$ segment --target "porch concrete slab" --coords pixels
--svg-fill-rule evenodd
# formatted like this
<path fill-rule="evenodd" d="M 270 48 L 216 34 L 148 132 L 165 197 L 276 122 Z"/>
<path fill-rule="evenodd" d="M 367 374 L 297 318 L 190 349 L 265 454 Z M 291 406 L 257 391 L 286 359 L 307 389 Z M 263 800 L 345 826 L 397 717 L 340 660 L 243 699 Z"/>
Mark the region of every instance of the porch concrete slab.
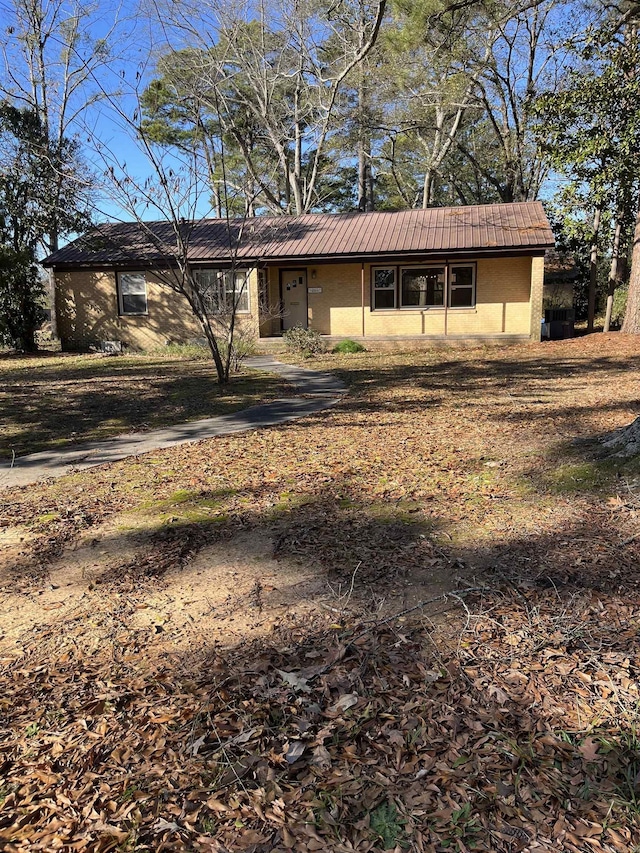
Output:
<path fill-rule="evenodd" d="M 17 458 L 12 465 L 5 463 L 0 466 L 0 489 L 29 485 L 43 479 L 63 476 L 74 471 L 111 463 L 133 456 L 225 435 L 286 423 L 316 413 L 336 404 L 346 391 L 346 386 L 334 376 L 282 363 L 272 358 L 260 356 L 247 360 L 247 366 L 279 374 L 298 391 L 298 396 L 256 405 L 235 413 L 185 423 L 152 431 L 126 434 L 102 441 L 79 445 L 70 450 L 40 452 Z"/>

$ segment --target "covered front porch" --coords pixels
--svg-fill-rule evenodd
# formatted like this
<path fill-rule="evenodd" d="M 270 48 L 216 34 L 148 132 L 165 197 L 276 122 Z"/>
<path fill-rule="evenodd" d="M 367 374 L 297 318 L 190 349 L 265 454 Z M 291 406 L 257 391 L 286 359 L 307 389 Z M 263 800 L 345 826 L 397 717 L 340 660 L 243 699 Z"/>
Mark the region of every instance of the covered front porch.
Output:
<path fill-rule="evenodd" d="M 428 257 L 382 259 L 378 262 L 365 261 L 335 262 L 310 261 L 297 264 L 270 264 L 258 270 L 261 311 L 259 328 L 261 342 L 272 340 L 274 349 L 284 331 L 295 326 L 311 327 L 331 341 L 347 338 L 379 343 L 389 346 L 428 339 L 430 343 L 464 341 L 540 339 L 543 257 L 522 254 L 515 256 L 434 258 Z"/>

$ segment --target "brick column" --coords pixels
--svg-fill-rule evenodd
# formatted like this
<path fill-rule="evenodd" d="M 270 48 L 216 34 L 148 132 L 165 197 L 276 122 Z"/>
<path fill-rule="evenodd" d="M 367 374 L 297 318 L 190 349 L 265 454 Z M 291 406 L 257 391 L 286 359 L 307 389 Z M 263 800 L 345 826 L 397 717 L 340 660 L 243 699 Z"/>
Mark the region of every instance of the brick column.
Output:
<path fill-rule="evenodd" d="M 544 264 L 544 257 L 532 257 L 531 264 L 530 310 L 530 337 L 532 341 L 541 341 L 541 325 L 543 298 Z"/>

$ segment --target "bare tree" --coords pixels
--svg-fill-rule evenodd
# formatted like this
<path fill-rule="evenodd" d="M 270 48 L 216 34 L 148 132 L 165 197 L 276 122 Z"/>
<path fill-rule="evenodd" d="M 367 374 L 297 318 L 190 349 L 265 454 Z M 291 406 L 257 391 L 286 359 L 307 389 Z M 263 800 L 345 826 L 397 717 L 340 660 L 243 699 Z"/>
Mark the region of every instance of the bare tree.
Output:
<path fill-rule="evenodd" d="M 212 196 L 207 153 L 195 138 L 177 148 L 159 144 L 141 122 L 143 93 L 148 75 L 147 65 L 140 65 L 131 75 L 123 76 L 117 97 L 102 89 L 103 108 L 109 112 L 112 123 L 129 137 L 129 152 L 135 144 L 143 174 L 140 178 L 119 154 L 116 146 L 107 144 L 89 127 L 84 129 L 94 148 L 94 156 L 101 164 L 101 196 L 109 203 L 108 220 L 127 224 L 121 232 L 110 225 L 95 227 L 81 239 L 87 249 L 108 247 L 137 265 L 142 254 L 153 267 L 154 276 L 161 284 L 186 300 L 202 331 L 215 365 L 219 383 L 224 385 L 239 362 L 238 336 L 244 334 L 238 323 L 238 313 L 247 296 L 249 282 L 239 261 L 239 251 L 243 243 L 248 215 L 233 217 L 228 212 L 235 209 L 235 200 L 229 197 L 229 183 L 226 179 L 224 143 L 218 153 L 222 175 L 222 200 Z M 206 274 L 192 263 L 192 244 L 199 230 L 214 210 L 219 200 L 227 214 L 222 220 L 228 257 L 217 272 Z M 246 199 L 246 186 L 239 190 L 247 210 L 252 203 Z M 98 206 L 96 213 L 104 218 L 105 211 Z M 200 108 L 194 100 L 191 107 L 197 112 Z"/>
<path fill-rule="evenodd" d="M 495 164 L 484 162 L 462 145 L 462 152 L 495 188 L 504 202 L 536 199 L 547 173 L 547 164 L 532 134 L 532 109 L 535 98 L 542 88 L 553 88 L 562 69 L 562 61 L 566 54 L 566 42 L 570 32 L 566 21 L 559 23 L 562 11 L 570 12 L 573 7 L 564 0 L 540 0 L 496 22 L 497 36 L 492 42 L 489 56 L 477 80 L 476 91 L 494 136 L 500 168 L 496 170 Z"/>
<path fill-rule="evenodd" d="M 199 49 L 190 51 L 191 72 L 196 71 L 208 95 L 209 108 L 219 117 L 223 133 L 232 138 L 265 205 L 273 213 L 303 214 L 317 206 L 319 184 L 327 167 L 326 154 L 332 135 L 336 133 L 339 98 L 348 78 L 359 66 L 375 44 L 385 12 L 386 0 L 376 0 L 370 4 L 339 2 L 326 14 L 317 4 L 304 0 L 260 1 L 255 18 L 249 19 L 243 3 L 210 0 L 194 8 L 177 2 L 161 11 L 170 19 L 175 40 L 182 38 Z M 253 123 L 259 132 L 261 150 L 267 150 L 276 168 L 276 174 L 264 173 L 248 141 L 242 117 Z M 362 38 L 354 40 L 352 30 L 358 26 Z"/>
<path fill-rule="evenodd" d="M 43 157 L 49 158 L 52 177 L 47 191 L 61 203 L 69 189 L 64 185 L 73 179 L 65 159 L 69 144 L 76 136 L 81 118 L 102 96 L 101 87 L 95 84 L 96 71 L 109 59 L 109 41 L 118 24 L 118 9 L 102 10 L 98 19 L 103 35 L 97 39 L 90 34 L 98 18 L 97 9 L 78 0 L 12 0 L 2 8 L 8 19 L 7 36 L 1 47 L 0 97 L 21 108 L 28 108 L 37 116 L 49 146 Z M 59 223 L 53 215 L 46 237 L 46 250 L 52 252 L 58 248 L 61 231 Z M 76 181 L 87 186 L 85 175 L 77 174 Z"/>

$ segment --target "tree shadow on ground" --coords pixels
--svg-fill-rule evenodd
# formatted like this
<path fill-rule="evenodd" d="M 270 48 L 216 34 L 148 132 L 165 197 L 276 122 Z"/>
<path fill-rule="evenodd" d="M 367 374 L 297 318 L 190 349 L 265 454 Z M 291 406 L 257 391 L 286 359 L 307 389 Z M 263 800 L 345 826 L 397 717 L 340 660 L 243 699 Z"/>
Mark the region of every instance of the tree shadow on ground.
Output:
<path fill-rule="evenodd" d="M 265 399 L 288 396 L 294 390 L 277 375 L 252 373 L 235 375 L 227 386 L 219 386 L 214 366 L 202 361 L 187 365 L 179 363 L 125 368 L 120 371 L 105 370 L 104 375 L 87 375 L 80 370 L 74 379 L 67 372 L 47 390 L 47 379 L 38 372 L 38 382 L 26 383 L 23 376 L 13 384 L 6 384 L 0 397 L 0 414 L 9 433 L 0 447 L 0 456 L 10 457 L 49 448 L 59 449 L 139 430 L 151 429 L 238 411 Z"/>
<path fill-rule="evenodd" d="M 608 532 L 584 521 L 541 536 L 508 537 L 504 543 L 465 551 L 461 558 L 477 573 L 474 593 L 453 583 L 450 601 L 463 604 L 459 620 L 438 628 L 431 619 L 375 618 L 323 630 L 312 624 L 281 627 L 266 642 L 153 654 L 154 633 L 130 626 L 136 598 L 124 599 L 118 613 L 92 614 L 99 635 L 88 650 L 83 624 L 70 624 L 64 634 L 43 631 L 5 676 L 6 721 L 11 733 L 2 769 L 6 795 L 0 832 L 11 850 L 53 834 L 69 845 L 81 834 L 99 851 L 115 841 L 178 850 L 314 850 L 377 849 L 406 844 L 440 853 L 451 849 L 515 851 L 535 846 L 562 851 L 632 849 L 640 840 L 640 813 L 636 792 L 640 747 L 634 726 L 640 659 L 637 643 L 638 594 L 636 554 L 611 578 L 614 556 L 606 548 L 579 570 L 562 562 L 567 543 L 596 542 Z M 309 549 L 322 559 L 326 542 L 320 523 L 310 532 Z M 302 529 L 315 509 L 309 505 L 289 510 L 294 529 Z M 85 804 L 110 803 L 108 829 Z M 194 535 L 189 525 L 171 531 L 171 542 Z M 65 795 L 53 814 L 45 805 L 55 790 Z M 350 561 L 362 556 L 359 542 L 347 542 Z M 441 552 L 452 573 L 462 555 Z M 394 545 L 399 563 L 407 541 Z M 91 737 L 76 735 L 81 724 Z"/>

